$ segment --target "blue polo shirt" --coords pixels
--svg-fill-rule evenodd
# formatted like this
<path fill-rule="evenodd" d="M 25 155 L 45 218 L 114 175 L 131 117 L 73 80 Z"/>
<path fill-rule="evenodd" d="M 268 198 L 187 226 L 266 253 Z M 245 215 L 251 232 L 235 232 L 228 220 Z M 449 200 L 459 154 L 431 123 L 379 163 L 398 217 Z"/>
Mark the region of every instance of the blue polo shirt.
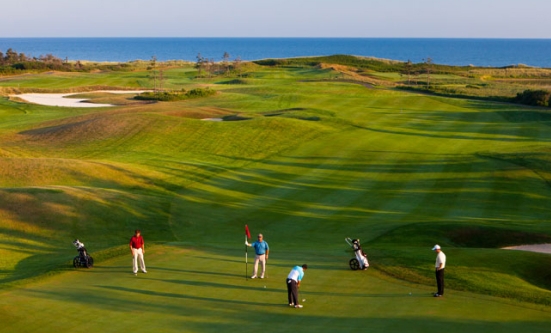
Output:
<path fill-rule="evenodd" d="M 267 242 L 266 241 L 258 242 L 260 241 L 256 241 L 250 245 L 252 245 L 252 246 L 255 250 L 256 255 L 261 255 L 265 254 L 268 249 L 269 251 L 269 246 Z"/>

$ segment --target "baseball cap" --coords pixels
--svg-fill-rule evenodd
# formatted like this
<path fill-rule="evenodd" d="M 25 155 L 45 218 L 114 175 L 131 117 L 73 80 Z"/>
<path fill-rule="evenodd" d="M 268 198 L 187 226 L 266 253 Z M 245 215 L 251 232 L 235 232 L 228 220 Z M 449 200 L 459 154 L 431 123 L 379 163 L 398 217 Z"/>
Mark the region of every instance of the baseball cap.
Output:
<path fill-rule="evenodd" d="M 433 252 L 434 250 L 438 250 L 442 248 L 437 244 L 432 248 Z"/>

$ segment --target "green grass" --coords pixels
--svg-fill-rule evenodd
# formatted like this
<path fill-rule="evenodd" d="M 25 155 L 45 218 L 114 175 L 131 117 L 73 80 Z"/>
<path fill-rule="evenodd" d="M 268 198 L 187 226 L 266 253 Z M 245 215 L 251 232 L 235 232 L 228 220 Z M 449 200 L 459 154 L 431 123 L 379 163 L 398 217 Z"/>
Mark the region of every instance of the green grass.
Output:
<path fill-rule="evenodd" d="M 123 327 L 159 331 L 217 331 L 221 329 L 283 331 L 299 327 L 303 331 L 426 331 L 445 325 L 448 331 L 515 332 L 521 329 L 545 331 L 551 320 L 550 255 L 500 250 L 501 246 L 545 242 L 551 240 L 549 147 L 551 136 L 546 112 L 511 104 L 429 96 L 384 89 L 370 89 L 354 83 L 326 81 L 328 70 L 312 68 L 258 68 L 248 72 L 243 83 L 218 84 L 232 78 L 195 78 L 189 68 L 167 70 L 168 83 L 187 90 L 207 86 L 218 91 L 215 96 L 184 101 L 129 105 L 94 110 L 37 106 L 0 99 L 0 267 L 1 309 L 2 331 L 120 331 Z M 129 72 L 12 77 L 1 85 L 23 85 L 31 89 L 88 87 L 93 85 L 131 87 L 139 86 L 147 73 Z M 245 281 L 242 259 L 244 224 L 254 233 L 263 232 L 272 249 L 268 280 Z M 311 265 L 304 284 L 305 308 L 300 313 L 285 306 L 284 278 L 292 266 L 305 262 Z M 129 272 L 128 239 L 136 227 L 141 229 L 148 245 L 146 257 L 150 274 L 134 278 Z M 434 288 L 434 254 L 430 249 L 438 242 L 448 257 L 446 298 L 436 300 L 429 295 Z M 373 266 L 366 272 L 351 272 L 346 264 L 351 257 L 343 238 L 359 236 Z M 95 269 L 74 271 L 69 265 L 76 252 L 70 242 L 79 237 L 97 260 Z M 231 115 L 251 116 L 249 121 L 208 122 L 197 119 Z M 82 312 L 94 319 L 80 323 Z M 112 96 L 96 95 L 103 100 Z"/>
<path fill-rule="evenodd" d="M 305 251 L 301 257 L 310 263 L 300 291 L 300 298 L 306 300 L 302 310 L 287 307 L 284 278 L 292 266 L 297 263 L 294 252 L 280 249 L 270 262 L 267 280 L 245 280 L 244 252 L 238 247 L 232 248 L 203 247 L 190 249 L 187 245 L 175 244 L 155 247 L 150 255 L 146 254 L 148 273 L 135 277 L 128 271 L 129 256 L 106 261 L 89 270 L 76 270 L 5 294 L 0 303 L 0 307 L 7 310 L 0 314 L 3 324 L 0 332 L 30 332 L 53 329 L 81 332 L 93 331 L 118 332 L 125 330 L 150 330 L 168 332 L 214 332 L 222 330 L 247 332 L 300 330 L 310 332 L 351 331 L 369 329 L 376 332 L 401 331 L 424 332 L 444 326 L 448 332 L 509 332 L 527 329 L 537 332 L 547 332 L 549 323 L 549 313 L 519 304 L 502 302 L 495 298 L 466 293 L 455 292 L 444 299 L 435 300 L 430 294 L 433 289 L 390 279 L 376 272 L 351 272 L 346 266 L 347 255 L 331 256 L 335 263 L 327 262 L 326 253 Z"/>

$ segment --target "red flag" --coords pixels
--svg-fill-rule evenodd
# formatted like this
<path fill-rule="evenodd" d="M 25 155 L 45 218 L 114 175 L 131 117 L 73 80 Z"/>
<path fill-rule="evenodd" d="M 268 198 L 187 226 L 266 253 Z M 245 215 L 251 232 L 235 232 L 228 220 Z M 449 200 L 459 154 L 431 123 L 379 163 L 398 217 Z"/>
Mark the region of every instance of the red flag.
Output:
<path fill-rule="evenodd" d="M 245 235 L 248 236 L 246 237 L 250 239 L 251 237 L 250 232 L 248 226 L 249 225 L 245 225 Z"/>

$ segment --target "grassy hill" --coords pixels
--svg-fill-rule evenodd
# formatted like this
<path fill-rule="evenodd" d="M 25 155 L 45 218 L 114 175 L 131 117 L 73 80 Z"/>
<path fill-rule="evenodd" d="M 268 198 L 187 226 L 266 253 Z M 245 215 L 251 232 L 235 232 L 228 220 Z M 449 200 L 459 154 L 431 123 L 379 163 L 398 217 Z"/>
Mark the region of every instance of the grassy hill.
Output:
<path fill-rule="evenodd" d="M 550 255 L 502 250 L 501 246 L 551 242 L 551 194 L 549 110 L 511 104 L 425 95 L 325 78 L 338 74 L 335 69 L 301 66 L 254 66 L 240 78 L 194 78 L 189 67 L 166 70 L 167 85 L 177 88 L 209 87 L 219 92 L 213 97 L 142 105 L 110 94 L 86 95 L 99 103 L 116 101 L 117 107 L 90 109 L 37 106 L 2 98 L 0 104 L 0 286 L 3 296 L 0 331 L 70 330 L 117 331 L 130 327 L 159 331 L 271 330 L 344 331 L 369 328 L 382 331 L 426 331 L 444 323 L 449 331 L 545 331 L 551 320 L 551 259 Z M 149 89 L 148 72 L 43 74 L 0 80 L 2 87 L 23 85 L 31 89 L 83 89 L 94 85 Z M 272 249 L 268 280 L 245 281 L 243 258 L 243 227 L 247 223 L 253 233 L 263 232 Z M 302 313 L 289 315 L 282 281 L 293 264 L 310 264 L 302 293 L 308 298 Z M 127 239 L 140 227 L 147 242 L 148 275 L 136 278 L 130 273 Z M 434 253 L 429 250 L 438 242 L 448 257 L 446 298 L 432 299 Z M 345 237 L 360 237 L 372 265 L 368 272 L 351 272 Z M 76 252 L 70 243 L 75 237 L 82 240 L 96 259 L 96 268 L 76 271 L 69 265 Z M 213 117 L 249 120 L 213 122 L 200 119 Z M 84 311 L 92 319 L 81 324 L 78 318 Z M 144 320 L 143 326 L 134 321 L 136 314 Z M 30 322 L 24 315 L 39 312 Z M 443 312 L 434 310 L 436 300 Z"/>

